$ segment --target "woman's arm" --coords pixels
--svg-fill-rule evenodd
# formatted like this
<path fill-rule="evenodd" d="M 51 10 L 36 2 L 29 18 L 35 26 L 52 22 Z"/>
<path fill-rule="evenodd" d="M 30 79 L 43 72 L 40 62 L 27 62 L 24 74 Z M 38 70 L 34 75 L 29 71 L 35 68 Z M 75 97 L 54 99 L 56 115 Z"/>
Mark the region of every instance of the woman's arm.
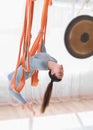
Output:
<path fill-rule="evenodd" d="M 39 53 L 35 55 L 30 58 L 30 65 L 31 71 L 29 72 L 25 72 L 25 79 L 28 79 L 33 74 L 34 70 L 48 70 L 49 69 L 48 66 L 48 61 L 50 61 L 57 62 L 55 58 L 51 57 L 49 54 L 45 53 Z M 33 106 L 27 102 L 21 94 L 20 92 L 19 94 L 14 92 L 11 88 L 11 86 L 9 86 L 9 91 L 12 96 L 13 96 L 25 106 L 32 110 L 31 108 Z M 16 81 L 15 85 L 17 86 L 21 79 L 22 75 L 22 67 L 21 65 L 18 69 L 16 77 Z M 8 78 L 10 82 L 13 76 L 14 72 L 13 72 L 9 74 L 8 77 Z"/>

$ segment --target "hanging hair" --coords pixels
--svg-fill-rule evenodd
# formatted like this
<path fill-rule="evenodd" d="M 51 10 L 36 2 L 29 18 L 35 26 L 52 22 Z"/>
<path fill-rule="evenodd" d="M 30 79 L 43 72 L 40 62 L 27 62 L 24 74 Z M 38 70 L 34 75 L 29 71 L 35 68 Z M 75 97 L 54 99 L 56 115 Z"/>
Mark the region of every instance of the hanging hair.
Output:
<path fill-rule="evenodd" d="M 51 74 L 51 71 L 49 71 L 49 76 L 51 79 L 51 80 L 48 85 L 46 90 L 44 96 L 41 108 L 41 112 L 44 113 L 46 108 L 49 104 L 50 99 L 51 97 L 53 86 L 53 82 L 58 82 L 62 80 L 63 79 L 58 79 L 56 76 Z"/>

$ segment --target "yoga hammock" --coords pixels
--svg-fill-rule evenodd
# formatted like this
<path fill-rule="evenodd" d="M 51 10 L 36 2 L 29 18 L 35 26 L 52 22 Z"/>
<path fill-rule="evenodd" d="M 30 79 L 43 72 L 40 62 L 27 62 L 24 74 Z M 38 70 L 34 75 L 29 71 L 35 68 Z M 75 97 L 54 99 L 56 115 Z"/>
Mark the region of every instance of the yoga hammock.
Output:
<path fill-rule="evenodd" d="M 31 33 L 33 17 L 34 7 L 34 2 L 36 1 L 32 0 L 26 0 L 25 14 L 24 21 L 23 29 L 22 34 L 20 41 L 20 45 L 18 58 L 16 68 L 14 72 L 14 74 L 10 83 L 10 85 L 13 91 L 17 92 L 15 93 L 21 93 L 19 92 L 23 89 L 25 82 L 25 77 L 24 72 L 29 72 L 30 70 L 30 65 L 29 58 L 39 52 L 41 52 L 42 42 L 43 38 L 45 42 L 46 30 L 47 23 L 48 9 L 48 5 L 52 5 L 52 0 L 44 0 L 43 11 L 42 9 L 41 25 L 39 32 L 31 48 L 30 49 L 31 37 Z M 22 77 L 18 85 L 19 86 L 15 86 L 17 72 L 20 65 L 22 65 Z M 37 86 L 38 84 L 38 71 L 35 71 L 31 78 L 31 85 L 33 86 Z M 26 62 L 26 66 L 25 64 Z"/>

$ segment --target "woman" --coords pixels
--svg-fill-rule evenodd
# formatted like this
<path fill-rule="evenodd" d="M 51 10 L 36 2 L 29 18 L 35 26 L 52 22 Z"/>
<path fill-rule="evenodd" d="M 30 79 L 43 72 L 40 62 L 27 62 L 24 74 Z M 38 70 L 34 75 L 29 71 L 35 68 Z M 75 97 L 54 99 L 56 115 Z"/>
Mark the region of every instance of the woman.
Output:
<path fill-rule="evenodd" d="M 42 44 L 42 52 L 40 53 L 38 53 L 30 58 L 30 65 L 31 71 L 29 72 L 25 72 L 25 79 L 26 79 L 30 78 L 35 70 L 49 70 L 49 75 L 51 79 L 51 82 L 49 84 L 45 93 L 41 109 L 42 114 L 44 112 L 49 103 L 49 102 L 51 95 L 53 83 L 55 81 L 60 81 L 62 78 L 64 73 L 63 68 L 63 66 L 58 64 L 57 65 L 57 60 L 49 55 L 49 54 L 46 53 L 46 50 L 44 44 Z M 25 100 L 21 94 L 22 93 L 17 93 L 12 90 L 10 85 L 9 87 L 9 91 L 11 95 L 12 95 L 23 104 L 23 107 L 27 107 L 31 112 L 33 112 L 34 115 L 35 113 L 33 109 L 32 104 L 31 104 Z M 22 67 L 20 64 L 20 68 L 19 66 L 16 78 L 16 82 L 15 85 L 16 83 L 16 87 L 19 82 L 21 78 L 22 74 Z M 14 73 L 15 72 L 13 72 L 9 74 L 8 77 L 9 81 L 11 81 L 12 77 Z"/>

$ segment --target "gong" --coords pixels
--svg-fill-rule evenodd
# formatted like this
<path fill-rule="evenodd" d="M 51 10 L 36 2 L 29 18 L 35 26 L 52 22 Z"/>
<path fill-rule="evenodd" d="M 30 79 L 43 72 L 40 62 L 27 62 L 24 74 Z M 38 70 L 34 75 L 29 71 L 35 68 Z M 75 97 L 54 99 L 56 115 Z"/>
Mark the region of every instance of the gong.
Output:
<path fill-rule="evenodd" d="M 85 58 L 89 57 L 93 55 L 93 17 L 88 15 L 82 15 L 80 16 L 79 16 L 73 19 L 68 25 L 66 29 L 64 37 L 65 45 L 69 53 L 73 56 L 77 58 Z"/>

